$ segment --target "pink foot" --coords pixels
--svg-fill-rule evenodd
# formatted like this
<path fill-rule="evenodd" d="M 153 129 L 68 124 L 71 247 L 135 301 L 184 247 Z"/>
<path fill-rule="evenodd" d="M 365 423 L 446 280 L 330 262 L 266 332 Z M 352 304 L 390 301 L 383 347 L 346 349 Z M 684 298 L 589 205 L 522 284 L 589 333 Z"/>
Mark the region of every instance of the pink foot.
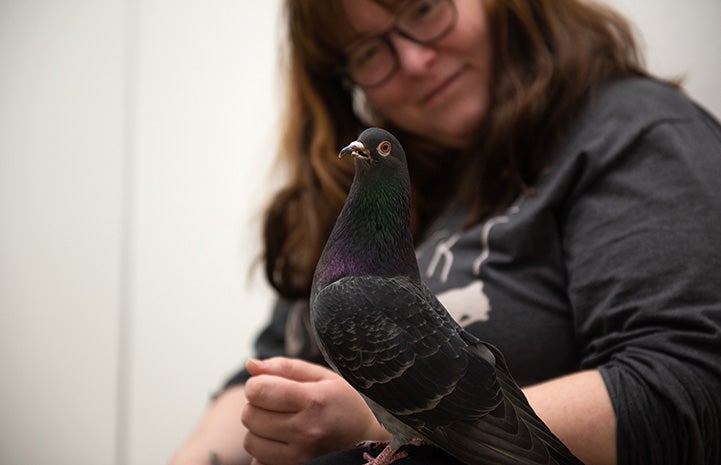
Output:
<path fill-rule="evenodd" d="M 378 456 L 374 458 L 367 452 L 363 453 L 363 458 L 367 461 L 365 465 L 388 465 L 400 459 L 407 457 L 408 455 L 406 451 L 397 452 L 389 443 L 381 452 Z"/>

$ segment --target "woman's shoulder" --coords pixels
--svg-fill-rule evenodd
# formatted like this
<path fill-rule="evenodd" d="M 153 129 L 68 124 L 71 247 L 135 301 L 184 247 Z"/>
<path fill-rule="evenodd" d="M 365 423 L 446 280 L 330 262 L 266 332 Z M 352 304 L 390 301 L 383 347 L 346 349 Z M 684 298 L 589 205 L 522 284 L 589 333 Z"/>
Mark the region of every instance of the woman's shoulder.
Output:
<path fill-rule="evenodd" d="M 591 92 L 579 111 L 577 120 L 583 124 L 611 131 L 616 134 L 641 131 L 661 123 L 697 123 L 708 127 L 714 132 L 721 132 L 718 121 L 685 93 L 683 89 L 670 83 L 651 78 L 643 78 L 639 77 L 614 80 L 607 82 Z"/>
<path fill-rule="evenodd" d="M 664 121 L 674 121 L 704 119 L 708 117 L 702 109 L 679 88 L 669 83 L 649 78 L 627 78 L 607 82 L 591 93 L 580 112 L 581 119 L 586 119 L 600 123 L 604 122 L 618 129 L 639 129 Z"/>
<path fill-rule="evenodd" d="M 692 104 L 690 100 L 679 87 L 671 83 L 647 77 L 631 77 L 627 78 L 617 79 L 608 81 L 598 87 L 596 103 L 615 103 L 619 104 L 638 103 L 644 103 L 648 106 L 644 109 L 666 111 L 681 109 Z"/>
<path fill-rule="evenodd" d="M 605 176 L 634 176 L 640 172 L 635 168 L 646 163 L 654 166 L 656 170 L 672 173 L 679 170 L 698 173 L 705 178 L 715 176 L 721 166 L 721 125 L 676 86 L 648 78 L 633 78 L 610 82 L 598 88 L 590 95 L 552 155 L 553 162 L 545 173 L 541 185 L 550 190 L 575 195 Z"/>
<path fill-rule="evenodd" d="M 611 155 L 617 154 L 630 145 L 637 143 L 639 139 L 651 134 L 658 136 L 659 128 L 703 139 L 714 145 L 721 143 L 721 127 L 717 121 L 676 86 L 650 78 L 627 78 L 608 82 L 591 92 L 574 119 L 559 149 L 567 155 L 571 152 L 576 154 L 591 153 Z"/>

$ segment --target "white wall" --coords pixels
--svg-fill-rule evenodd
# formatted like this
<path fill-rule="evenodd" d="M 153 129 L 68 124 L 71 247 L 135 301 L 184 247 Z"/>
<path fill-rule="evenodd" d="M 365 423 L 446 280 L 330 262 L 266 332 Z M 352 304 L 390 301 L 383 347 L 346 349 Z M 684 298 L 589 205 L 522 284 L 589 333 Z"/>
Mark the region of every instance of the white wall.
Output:
<path fill-rule="evenodd" d="M 698 100 L 707 109 L 712 111 L 717 117 L 721 117 L 721 92 L 719 92 L 719 81 L 721 77 L 721 32 L 718 25 L 721 20 L 721 0 L 691 0 L 684 2 L 676 0 L 604 0 L 632 20 L 643 37 L 648 65 L 655 72 L 668 77 L 685 77 L 684 85 L 690 95 Z"/>
<path fill-rule="evenodd" d="M 0 463 L 22 465 L 100 463 L 114 463 L 115 417 L 118 377 L 117 364 L 122 200 L 124 95 L 124 56 L 123 3 L 116 0 L 68 0 L 61 2 L 34 0 L 1 1 L 0 12 L 0 380 Z"/>
<path fill-rule="evenodd" d="M 242 363 L 249 353 L 251 337 L 268 316 L 269 296 L 260 277 L 248 285 L 248 264 L 260 251 L 259 223 L 253 217 L 267 193 L 268 167 L 274 156 L 277 104 L 273 97 L 279 83 L 275 78 L 276 13 L 278 1 L 203 0 L 141 0 L 131 19 L 136 45 L 133 52 L 132 139 L 133 175 L 131 235 L 128 408 L 128 464 L 163 463 L 188 432 L 223 379 Z"/>
<path fill-rule="evenodd" d="M 259 251 L 257 211 L 268 191 L 277 107 L 275 72 L 276 11 L 280 0 L 247 2 L 235 0 L 0 0 L 0 380 L 0 462 L 17 465 L 82 464 L 149 465 L 163 463 L 200 416 L 212 391 L 248 355 L 252 335 L 266 317 L 270 294 L 261 277 L 247 281 L 247 267 Z M 721 76 L 721 34 L 716 27 L 721 15 L 719 0 L 607 0 L 631 15 L 646 35 L 651 68 L 667 74 L 686 73 L 689 92 L 721 116 L 721 97 L 716 84 Z"/>
<path fill-rule="evenodd" d="M 250 352 L 250 339 L 266 316 L 271 295 L 260 277 L 249 281 L 248 266 L 259 252 L 257 212 L 268 191 L 266 183 L 275 145 L 275 53 L 277 0 L 257 2 L 226 0 L 0 0 L 0 380 L 0 463 L 23 465 L 64 464 L 163 464 L 200 415 L 214 389 Z"/>

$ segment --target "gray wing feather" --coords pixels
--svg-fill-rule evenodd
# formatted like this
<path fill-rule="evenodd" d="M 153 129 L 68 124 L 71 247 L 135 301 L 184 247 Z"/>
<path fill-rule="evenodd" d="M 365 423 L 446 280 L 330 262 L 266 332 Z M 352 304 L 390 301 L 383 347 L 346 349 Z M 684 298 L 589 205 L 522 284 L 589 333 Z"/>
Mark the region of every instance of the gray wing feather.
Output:
<path fill-rule="evenodd" d="M 396 418 L 436 445 L 469 464 L 580 464 L 577 460 L 534 413 L 523 394 L 511 377 L 500 352 L 469 334 L 453 320 L 442 305 L 424 285 L 404 278 L 347 277 L 323 288 L 314 296 L 312 316 L 321 349 L 331 365 L 357 390 L 380 405 Z"/>
<path fill-rule="evenodd" d="M 487 413 L 498 405 L 501 399 L 500 386 L 495 376 L 493 356 L 471 335 L 453 321 L 434 296 L 425 288 L 402 278 L 352 277 L 339 280 L 319 291 L 314 300 L 314 322 L 320 346 L 335 369 L 357 390 L 380 404 L 395 416 L 406 416 L 409 423 L 426 422 L 439 426 L 458 419 L 472 420 Z"/>

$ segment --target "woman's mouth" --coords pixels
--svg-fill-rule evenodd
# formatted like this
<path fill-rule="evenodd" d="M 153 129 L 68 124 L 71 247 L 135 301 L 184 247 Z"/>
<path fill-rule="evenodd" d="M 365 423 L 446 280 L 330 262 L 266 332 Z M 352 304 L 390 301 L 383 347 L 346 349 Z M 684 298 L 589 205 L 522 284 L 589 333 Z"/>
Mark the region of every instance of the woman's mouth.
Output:
<path fill-rule="evenodd" d="M 458 78 L 464 71 L 463 67 L 457 71 L 453 73 L 431 89 L 423 95 L 421 101 L 423 104 L 427 104 L 445 92 Z"/>

